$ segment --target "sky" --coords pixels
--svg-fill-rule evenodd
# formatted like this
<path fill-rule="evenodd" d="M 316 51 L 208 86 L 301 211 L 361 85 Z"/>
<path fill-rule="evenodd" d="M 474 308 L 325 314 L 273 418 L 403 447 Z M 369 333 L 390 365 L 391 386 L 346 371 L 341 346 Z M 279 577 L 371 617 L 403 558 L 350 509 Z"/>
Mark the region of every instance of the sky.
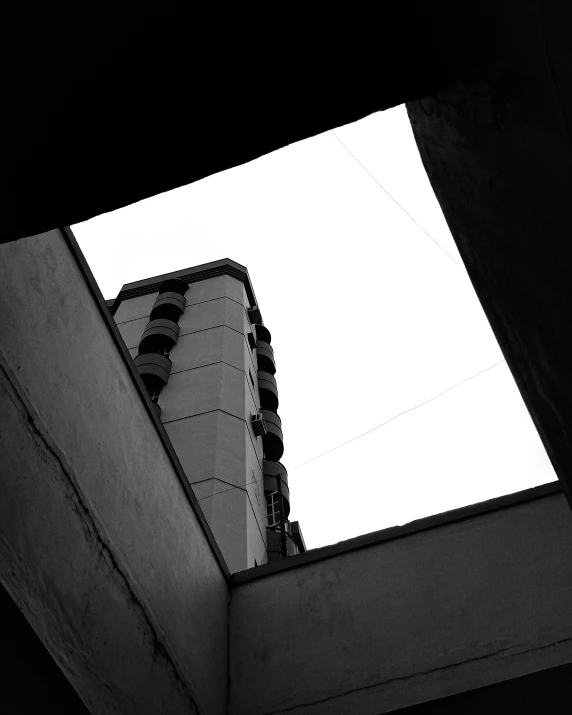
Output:
<path fill-rule="evenodd" d="M 291 520 L 299 520 L 308 548 L 314 548 L 556 480 L 555 474 L 469 280 L 422 165 L 403 105 L 289 146 L 257 160 L 71 227 L 106 298 L 116 297 L 122 284 L 228 257 L 247 267 L 274 348 L 285 448 L 282 460 L 289 472 Z"/>

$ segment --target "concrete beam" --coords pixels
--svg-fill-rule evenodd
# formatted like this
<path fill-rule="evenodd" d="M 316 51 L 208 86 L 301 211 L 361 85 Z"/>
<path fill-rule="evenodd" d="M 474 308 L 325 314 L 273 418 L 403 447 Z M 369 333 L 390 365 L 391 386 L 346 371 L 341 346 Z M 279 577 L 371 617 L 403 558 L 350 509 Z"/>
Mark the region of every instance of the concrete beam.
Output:
<path fill-rule="evenodd" d="M 561 3 L 546 3 L 541 6 L 523 4 L 514 16 L 513 39 L 505 46 L 494 71 L 486 81 L 458 83 L 452 90 L 408 105 L 409 115 L 423 162 L 477 293 L 557 473 L 572 504 L 572 283 L 570 279 L 572 208 L 572 46 L 568 38 L 572 19 L 572 6 Z"/>
<path fill-rule="evenodd" d="M 183 475 L 148 401 L 138 387 L 137 378 L 95 284 L 86 282 L 85 270 L 62 232 L 56 231 L 0 246 L 1 295 L 0 300 L 0 580 L 92 713 L 225 713 L 226 705 L 228 575 Z"/>
<path fill-rule="evenodd" d="M 375 715 L 447 697 L 572 662 L 572 618 L 569 607 L 572 590 L 572 523 L 564 495 L 553 484 L 355 539 L 232 576 L 229 692 L 231 715 L 335 715 L 339 713 Z"/>
<path fill-rule="evenodd" d="M 53 7 L 45 18 L 24 19 L 25 37 L 16 31 L 7 33 L 3 50 L 15 60 L 3 86 L 5 135 L 10 137 L 3 156 L 3 171 L 10 179 L 1 242 L 76 223 L 254 159 L 289 144 L 361 118 L 373 112 L 446 88 L 452 80 L 479 73 L 495 55 L 497 15 L 502 15 L 504 2 L 488 2 L 491 12 L 449 0 L 427 3 L 422 0 L 411 0 L 407 4 L 391 3 L 367 13 L 312 13 L 306 7 L 302 16 L 280 6 L 263 12 L 204 10 L 194 6 L 189 13 L 143 9 L 124 17 L 122 11 L 91 9 L 59 14 Z M 49 167 L 50 181 L 38 167 Z"/>

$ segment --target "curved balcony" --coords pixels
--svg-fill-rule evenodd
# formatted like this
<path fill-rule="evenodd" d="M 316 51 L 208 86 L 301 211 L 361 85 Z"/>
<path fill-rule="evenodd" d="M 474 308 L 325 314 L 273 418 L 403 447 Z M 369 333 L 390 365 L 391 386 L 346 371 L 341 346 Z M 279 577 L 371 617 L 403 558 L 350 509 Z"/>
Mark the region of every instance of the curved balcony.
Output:
<path fill-rule="evenodd" d="M 285 518 L 288 518 L 290 511 L 290 496 L 288 484 L 288 475 L 284 466 L 279 462 L 267 460 L 263 460 L 264 491 L 267 495 L 278 491 L 278 480 L 281 480 L 281 488 L 284 504 Z"/>
<path fill-rule="evenodd" d="M 276 367 L 273 349 L 269 343 L 257 339 L 256 344 L 256 349 L 258 368 L 263 371 L 274 375 L 276 371 Z"/>
<path fill-rule="evenodd" d="M 179 279 L 168 279 L 162 283 L 159 289 L 159 295 L 169 292 L 173 292 L 181 295 L 185 294 L 189 287 L 188 283 Z"/>
<path fill-rule="evenodd" d="M 258 323 L 255 327 L 256 335 L 256 339 L 267 343 L 271 343 L 271 334 L 269 330 L 264 326 Z"/>
<path fill-rule="evenodd" d="M 163 387 L 168 381 L 171 370 L 172 364 L 170 360 L 164 356 L 157 353 L 144 353 L 136 356 L 134 360 L 137 369 L 147 388 L 148 389 L 157 389 Z"/>
<path fill-rule="evenodd" d="M 180 329 L 178 324 L 168 319 L 155 319 L 148 323 L 142 336 L 139 346 L 139 352 L 140 354 L 158 351 L 163 348 L 170 347 L 176 343 L 178 338 Z"/>
<path fill-rule="evenodd" d="M 177 321 L 185 309 L 186 305 L 186 301 L 180 293 L 174 292 L 164 292 L 158 296 L 151 310 L 150 319 L 153 320 L 162 318 Z"/>
<path fill-rule="evenodd" d="M 278 461 L 282 456 L 284 451 L 283 436 L 280 417 L 274 412 L 266 409 L 261 409 L 260 411 L 265 421 L 267 429 L 266 435 L 262 436 L 264 455 L 265 459 L 273 461 Z"/>
<path fill-rule="evenodd" d="M 276 412 L 279 404 L 277 385 L 274 376 L 267 372 L 260 370 L 257 373 L 258 385 L 261 407 Z"/>

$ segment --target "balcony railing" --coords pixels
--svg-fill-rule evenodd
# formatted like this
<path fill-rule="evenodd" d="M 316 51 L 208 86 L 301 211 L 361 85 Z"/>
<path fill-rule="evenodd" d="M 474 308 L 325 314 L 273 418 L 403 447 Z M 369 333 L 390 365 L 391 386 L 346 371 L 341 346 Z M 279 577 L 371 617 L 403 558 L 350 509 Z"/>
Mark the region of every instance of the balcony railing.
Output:
<path fill-rule="evenodd" d="M 274 412 L 278 409 L 279 402 L 277 386 L 276 380 L 273 375 L 260 369 L 257 373 L 259 394 L 260 396 L 260 404 L 262 408 L 268 409 Z"/>
<path fill-rule="evenodd" d="M 152 308 L 150 316 L 150 320 L 165 318 L 176 322 L 185 309 L 186 303 L 184 296 L 176 292 L 167 292 L 159 294 Z"/>
<path fill-rule="evenodd" d="M 168 381 L 172 366 L 170 359 L 158 353 L 144 353 L 136 356 L 134 361 L 138 371 L 148 389 L 159 389 L 165 385 Z"/>
<path fill-rule="evenodd" d="M 140 353 L 153 352 L 159 351 L 160 349 L 173 346 L 177 341 L 180 329 L 178 324 L 168 319 L 161 318 L 159 319 L 151 320 L 147 325 L 140 341 L 139 350 Z"/>
<path fill-rule="evenodd" d="M 258 366 L 259 370 L 270 373 L 270 374 L 274 375 L 276 371 L 276 366 L 273 349 L 269 343 L 261 340 L 256 340 L 256 350 Z"/>
<path fill-rule="evenodd" d="M 261 413 L 265 421 L 267 429 L 267 433 L 262 437 L 264 453 L 266 459 L 274 461 L 279 461 L 284 452 L 283 434 L 281 427 L 281 419 L 275 412 L 265 409 L 261 409 Z"/>
<path fill-rule="evenodd" d="M 271 334 L 269 330 L 264 326 L 260 324 L 255 325 L 256 339 L 271 344 Z"/>

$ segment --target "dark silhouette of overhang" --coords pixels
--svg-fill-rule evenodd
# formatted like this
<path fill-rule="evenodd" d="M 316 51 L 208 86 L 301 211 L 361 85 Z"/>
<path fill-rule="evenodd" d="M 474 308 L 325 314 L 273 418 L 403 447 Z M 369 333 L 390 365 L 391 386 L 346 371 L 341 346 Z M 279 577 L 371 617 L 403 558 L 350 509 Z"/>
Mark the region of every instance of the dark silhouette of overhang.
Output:
<path fill-rule="evenodd" d="M 12 58 L 3 90 L 7 103 L 3 175 L 9 178 L 11 200 L 7 203 L 1 240 L 9 240 L 79 222 L 247 162 L 279 148 L 400 103 L 442 91 L 455 79 L 473 75 L 494 57 L 496 22 L 449 2 L 427 3 L 416 0 L 408 3 L 386 3 L 370 15 L 327 12 L 299 15 L 281 6 L 267 13 L 196 10 L 180 14 L 159 10 L 126 14 L 119 11 L 79 10 L 70 15 L 51 10 L 48 18 L 27 17 L 6 32 L 5 52 Z"/>

